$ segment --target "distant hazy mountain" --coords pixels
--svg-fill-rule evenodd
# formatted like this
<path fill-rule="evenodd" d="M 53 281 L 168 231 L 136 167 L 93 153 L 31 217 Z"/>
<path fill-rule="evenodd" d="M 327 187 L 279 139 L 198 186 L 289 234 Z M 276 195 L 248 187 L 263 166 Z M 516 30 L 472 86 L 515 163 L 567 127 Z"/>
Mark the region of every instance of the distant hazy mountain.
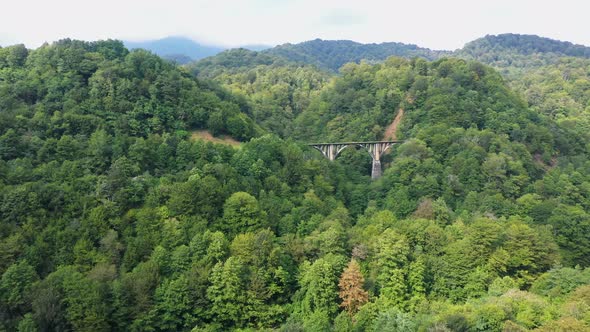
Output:
<path fill-rule="evenodd" d="M 133 49 L 140 48 L 148 50 L 164 58 L 180 64 L 185 64 L 192 61 L 215 55 L 229 48 L 216 45 L 207 45 L 199 43 L 189 38 L 176 36 L 156 40 L 138 41 L 124 41 L 125 46 L 129 49 Z M 242 48 L 254 51 L 261 51 L 272 47 L 273 46 L 255 44 L 242 46 Z"/>
<path fill-rule="evenodd" d="M 130 41 L 125 41 L 124 43 L 126 47 L 130 49 L 143 48 L 161 56 L 179 63 L 184 63 L 214 55 L 224 50 L 224 47 L 201 44 L 185 37 L 167 37 L 162 39 L 136 42 Z"/>
<path fill-rule="evenodd" d="M 163 58 L 174 63 L 182 65 L 182 64 L 186 64 L 191 62 L 194 61 L 192 58 L 183 54 L 166 54 L 168 55 L 163 55 L 162 58 Z"/>
<path fill-rule="evenodd" d="M 274 46 L 267 45 L 257 44 L 254 44 L 250 45 L 246 45 L 240 46 L 240 48 L 245 49 L 252 51 L 261 51 L 269 49 L 270 49 Z"/>

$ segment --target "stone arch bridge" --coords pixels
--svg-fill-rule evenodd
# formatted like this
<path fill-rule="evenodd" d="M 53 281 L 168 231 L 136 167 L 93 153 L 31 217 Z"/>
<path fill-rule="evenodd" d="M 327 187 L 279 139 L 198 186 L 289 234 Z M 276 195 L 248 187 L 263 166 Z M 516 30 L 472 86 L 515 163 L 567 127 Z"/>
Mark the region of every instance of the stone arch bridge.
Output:
<path fill-rule="evenodd" d="M 331 161 L 334 161 L 341 151 L 350 146 L 360 146 L 368 151 L 372 158 L 372 179 L 378 178 L 382 175 L 381 160 L 380 160 L 385 151 L 396 144 L 402 143 L 402 141 L 369 141 L 367 142 L 350 142 L 328 143 L 313 143 L 308 145 L 318 150 L 327 158 Z"/>

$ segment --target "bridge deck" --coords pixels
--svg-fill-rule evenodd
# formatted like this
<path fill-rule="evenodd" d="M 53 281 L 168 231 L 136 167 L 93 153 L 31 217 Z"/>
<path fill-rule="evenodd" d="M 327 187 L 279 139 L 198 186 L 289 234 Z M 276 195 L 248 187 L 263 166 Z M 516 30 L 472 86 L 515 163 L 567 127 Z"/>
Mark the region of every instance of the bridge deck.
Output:
<path fill-rule="evenodd" d="M 336 145 L 334 144 L 340 145 L 344 145 L 363 144 L 367 144 L 386 143 L 401 143 L 404 141 L 396 140 L 394 141 L 369 141 L 349 142 L 343 142 L 323 143 L 310 143 L 306 144 L 309 146 L 326 145 Z"/>

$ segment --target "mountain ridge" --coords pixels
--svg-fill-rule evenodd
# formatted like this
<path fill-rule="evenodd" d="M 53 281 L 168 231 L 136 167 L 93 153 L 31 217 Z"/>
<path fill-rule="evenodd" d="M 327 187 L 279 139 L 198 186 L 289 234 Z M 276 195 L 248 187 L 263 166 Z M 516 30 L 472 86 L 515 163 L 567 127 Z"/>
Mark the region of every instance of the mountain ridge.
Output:
<path fill-rule="evenodd" d="M 151 39 L 140 41 L 123 40 L 123 44 L 130 50 L 140 48 L 148 50 L 168 60 L 181 64 L 185 64 L 189 62 L 199 60 L 206 57 L 213 56 L 221 52 L 231 48 L 225 46 L 200 42 L 184 36 L 170 36 L 158 39 Z M 253 44 L 249 45 L 244 45 L 239 47 L 255 51 L 260 51 L 268 48 L 272 46 L 258 44 Z"/>
<path fill-rule="evenodd" d="M 359 62 L 360 60 L 375 61 L 380 61 L 390 56 L 416 57 L 416 56 L 431 60 L 437 59 L 442 55 L 449 53 L 448 51 L 439 51 L 421 47 L 414 44 L 408 44 L 397 42 L 389 42 L 365 44 L 349 40 L 329 40 L 316 39 L 296 44 L 283 44 L 262 52 L 269 54 L 283 57 L 294 62 L 303 62 L 336 71 L 344 64 L 350 62 Z"/>
<path fill-rule="evenodd" d="M 189 38 L 180 36 L 172 36 L 159 39 L 142 41 L 124 41 L 124 46 L 131 50 L 140 48 L 148 50 L 162 57 L 167 58 L 177 55 L 182 55 L 187 57 L 191 60 L 196 60 L 217 54 L 223 50 L 221 47 L 199 43 Z"/>
<path fill-rule="evenodd" d="M 363 60 L 370 62 L 377 62 L 382 61 L 391 56 L 398 56 L 406 58 L 420 57 L 429 60 L 434 60 L 444 57 L 458 57 L 482 62 L 497 67 L 514 66 L 518 67 L 537 66 L 556 63 L 558 58 L 565 57 L 575 57 L 590 58 L 590 47 L 540 36 L 508 33 L 509 34 L 487 35 L 466 43 L 464 47 L 453 51 L 449 50 L 434 50 L 416 45 L 396 42 L 370 43 L 365 44 L 349 40 L 323 40 L 319 38 L 294 44 L 288 43 L 278 45 L 272 48 L 260 51 L 261 54 L 274 56 L 295 63 L 312 65 L 336 73 L 340 67 L 346 63 L 353 62 L 357 63 Z"/>

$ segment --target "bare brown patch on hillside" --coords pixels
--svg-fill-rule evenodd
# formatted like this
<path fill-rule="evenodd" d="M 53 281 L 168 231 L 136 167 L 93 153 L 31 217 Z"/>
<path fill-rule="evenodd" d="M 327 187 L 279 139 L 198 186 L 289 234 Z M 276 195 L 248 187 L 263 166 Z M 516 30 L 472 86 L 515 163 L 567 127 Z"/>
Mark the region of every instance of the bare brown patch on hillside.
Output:
<path fill-rule="evenodd" d="M 234 147 L 238 147 L 242 143 L 228 136 L 214 137 L 209 131 L 205 130 L 196 130 L 191 133 L 191 138 L 194 142 L 194 140 L 201 140 L 210 142 L 218 144 L 223 144 L 230 145 Z"/>
<path fill-rule="evenodd" d="M 552 157 L 550 162 L 546 163 L 543 159 L 541 154 L 537 153 L 536 152 L 533 156 L 534 159 L 537 164 L 538 165 L 546 171 L 549 171 L 557 166 L 558 163 L 556 155 Z"/>
<path fill-rule="evenodd" d="M 387 128 L 384 135 L 384 140 L 397 140 L 397 131 L 404 114 L 404 109 L 400 108 L 397 113 L 396 116 L 393 121 Z"/>

